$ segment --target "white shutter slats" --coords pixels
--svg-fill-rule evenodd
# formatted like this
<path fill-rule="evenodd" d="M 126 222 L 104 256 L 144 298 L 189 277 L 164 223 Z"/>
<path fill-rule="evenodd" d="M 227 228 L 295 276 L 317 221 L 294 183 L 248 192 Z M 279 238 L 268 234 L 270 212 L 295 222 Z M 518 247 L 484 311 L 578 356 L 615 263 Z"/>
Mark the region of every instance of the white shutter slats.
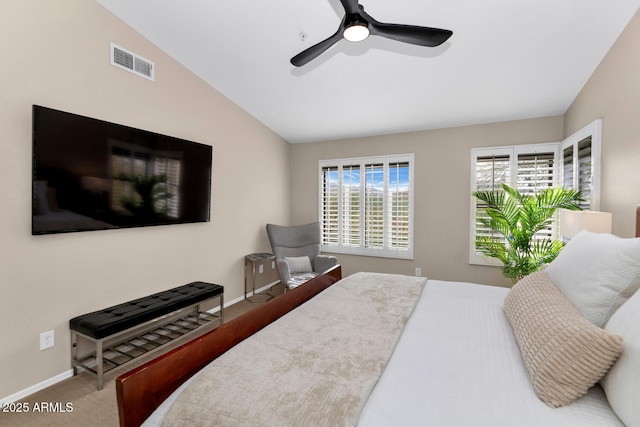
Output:
<path fill-rule="evenodd" d="M 563 187 L 580 190 L 585 200 L 579 205 L 584 209 L 591 209 L 593 196 L 592 191 L 593 178 L 594 172 L 593 168 L 592 145 L 592 136 L 587 137 L 570 145 L 563 149 L 563 160 L 562 181 Z"/>
<path fill-rule="evenodd" d="M 477 158 L 476 169 L 476 184 L 475 191 L 490 191 L 499 190 L 503 183 L 509 184 L 510 180 L 510 155 L 499 155 L 497 156 L 483 156 Z"/>
<path fill-rule="evenodd" d="M 322 212 L 321 216 L 322 232 L 322 241 L 324 245 L 334 245 L 338 244 L 338 215 L 339 193 L 340 189 L 338 175 L 338 167 L 324 167 L 322 170 L 322 183 L 321 206 Z"/>
<path fill-rule="evenodd" d="M 388 249 L 395 250 L 407 250 L 409 246 L 410 201 L 409 194 L 409 189 L 403 184 L 408 181 L 409 166 L 408 162 L 389 164 L 389 183 L 388 200 L 387 204 L 392 211 L 388 217 L 388 229 L 390 234 L 389 239 Z"/>
<path fill-rule="evenodd" d="M 602 133 L 602 120 L 598 119 L 558 143 L 548 143 L 477 148 L 471 150 L 471 191 L 491 191 L 499 187 L 500 183 L 506 183 L 524 193 L 531 194 L 553 185 L 560 185 L 566 188 L 581 190 L 586 202 L 580 204 L 583 209 L 598 210 L 600 206 L 601 186 L 600 180 Z M 497 265 L 492 259 L 479 255 L 475 249 L 475 237 L 489 232 L 477 223 L 482 214 L 482 207 L 474 198 L 471 203 L 470 230 L 470 264 Z M 556 237 L 558 227 L 547 234 Z M 509 170 L 514 171 L 510 177 Z"/>
<path fill-rule="evenodd" d="M 365 217 L 364 226 L 365 226 L 364 247 L 380 249 L 384 247 L 384 175 L 384 166 L 381 164 L 367 164 L 365 167 L 365 192 L 364 213 Z"/>
<path fill-rule="evenodd" d="M 322 241 L 326 251 L 386 257 L 412 258 L 412 172 L 413 155 L 401 155 L 369 158 L 329 160 L 320 162 L 321 177 L 320 212 L 323 234 Z"/>
<path fill-rule="evenodd" d="M 552 187 L 556 181 L 556 175 L 555 163 L 557 150 L 552 146 L 544 146 L 540 145 L 527 149 L 527 147 L 502 147 L 495 149 L 495 154 L 491 154 L 492 149 L 480 149 L 471 156 L 475 165 L 472 191 L 501 191 L 502 184 L 506 184 L 524 194 L 532 195 L 546 188 Z M 485 264 L 490 262 L 475 249 L 475 239 L 480 236 L 494 236 L 492 230 L 480 221 L 489 219 L 485 212 L 486 205 L 474 198 L 473 211 L 473 224 L 471 240 L 470 257 L 472 263 Z M 551 237 L 553 229 L 540 231 L 538 237 Z"/>
<path fill-rule="evenodd" d="M 554 183 L 554 153 L 538 153 L 534 154 L 519 154 L 517 161 L 517 189 L 522 193 L 532 195 L 546 188 L 553 187 Z"/>
<path fill-rule="evenodd" d="M 476 158 L 476 175 L 475 179 L 476 185 L 474 191 L 501 191 L 501 184 L 510 184 L 510 167 L 511 155 L 495 155 L 493 156 L 481 156 Z M 492 231 L 481 223 L 481 218 L 487 219 L 488 217 L 483 210 L 487 207 L 476 198 L 476 205 L 475 236 L 492 236 Z"/>
<path fill-rule="evenodd" d="M 341 185 L 342 191 L 341 198 L 342 214 L 341 223 L 341 239 L 342 245 L 349 246 L 359 246 L 361 241 L 360 212 L 360 183 L 361 181 L 359 165 L 346 165 L 342 167 L 342 181 Z"/>
<path fill-rule="evenodd" d="M 563 150 L 563 167 L 562 171 L 563 183 L 564 187 L 571 189 L 575 189 L 574 182 L 574 163 L 573 146 L 569 146 Z"/>
<path fill-rule="evenodd" d="M 585 209 L 589 209 L 591 204 L 592 194 L 591 196 L 592 184 L 592 170 L 593 166 L 592 161 L 592 141 L 590 136 L 578 143 L 577 158 L 577 175 L 578 189 L 582 192 L 583 198 L 586 200 L 580 205 Z"/>

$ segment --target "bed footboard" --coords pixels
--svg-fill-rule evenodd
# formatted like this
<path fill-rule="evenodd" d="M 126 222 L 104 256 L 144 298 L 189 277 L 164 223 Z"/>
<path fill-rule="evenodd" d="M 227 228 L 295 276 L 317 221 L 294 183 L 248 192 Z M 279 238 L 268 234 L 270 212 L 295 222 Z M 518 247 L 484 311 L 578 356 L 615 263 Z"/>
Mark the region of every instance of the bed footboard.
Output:
<path fill-rule="evenodd" d="M 310 299 L 342 278 L 341 266 L 337 265 L 323 274 L 292 290 L 259 306 L 223 325 L 147 363 L 116 378 L 116 388 L 120 426 L 138 426 L 180 385 L 203 367 L 240 342 Z"/>

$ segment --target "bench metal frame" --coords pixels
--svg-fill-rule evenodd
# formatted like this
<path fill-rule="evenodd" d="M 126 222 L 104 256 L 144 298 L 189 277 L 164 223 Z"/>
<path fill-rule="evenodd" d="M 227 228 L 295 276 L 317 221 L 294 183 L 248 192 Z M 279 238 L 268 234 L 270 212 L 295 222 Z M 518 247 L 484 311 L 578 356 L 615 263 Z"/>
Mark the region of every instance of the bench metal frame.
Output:
<path fill-rule="evenodd" d="M 74 376 L 78 374 L 78 367 L 97 375 L 97 389 L 102 391 L 104 384 L 104 374 L 111 370 L 128 363 L 150 352 L 163 347 L 178 338 L 194 331 L 212 321 L 220 321 L 221 326 L 224 319 L 224 292 L 220 294 L 197 303 L 180 309 L 100 339 L 94 338 L 71 329 L 71 363 Z M 95 347 L 95 352 L 86 355 L 78 359 L 78 338 L 91 342 Z M 212 300 L 219 297 L 219 311 L 212 313 L 200 310 L 201 304 Z M 111 353 L 127 360 L 119 361 L 104 355 Z M 128 351 L 121 347 L 129 347 L 133 349 Z M 135 355 L 129 353 L 133 350 L 139 354 Z M 95 362 L 95 367 L 90 366 L 91 362 Z M 137 343 L 144 342 L 146 347 Z M 156 336 L 151 340 L 149 336 Z M 112 365 L 105 368 L 105 364 Z"/>

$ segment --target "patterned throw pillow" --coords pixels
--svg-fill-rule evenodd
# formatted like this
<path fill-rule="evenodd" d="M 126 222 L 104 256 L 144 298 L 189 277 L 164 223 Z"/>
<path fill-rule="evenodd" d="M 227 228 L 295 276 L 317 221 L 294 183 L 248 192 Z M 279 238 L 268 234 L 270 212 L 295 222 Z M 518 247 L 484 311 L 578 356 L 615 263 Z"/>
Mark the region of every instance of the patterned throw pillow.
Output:
<path fill-rule="evenodd" d="M 505 299 L 503 309 L 510 323 L 518 344 L 533 387 L 539 398 L 548 406 L 557 407 L 569 404 L 579 397 L 604 376 L 622 352 L 623 344 L 622 337 L 599 328 L 583 317 L 580 313 L 553 284 L 544 272 L 540 271 L 524 278 L 511 289 Z"/>

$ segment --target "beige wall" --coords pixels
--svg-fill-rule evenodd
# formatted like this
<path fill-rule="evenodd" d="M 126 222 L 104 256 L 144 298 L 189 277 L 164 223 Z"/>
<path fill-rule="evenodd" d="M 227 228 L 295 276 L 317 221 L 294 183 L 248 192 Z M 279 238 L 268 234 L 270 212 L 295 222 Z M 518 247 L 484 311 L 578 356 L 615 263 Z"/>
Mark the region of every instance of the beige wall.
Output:
<path fill-rule="evenodd" d="M 243 294 L 243 255 L 269 249 L 264 226 L 266 221 L 289 222 L 289 145 L 92 0 L 3 0 L 0 10 L 0 51 L 3 59 L 0 74 L 0 278 L 0 399 L 70 370 L 68 319 L 80 314 L 196 280 L 208 281 L 224 285 L 227 302 Z M 213 145 L 214 151 L 211 223 L 41 236 L 30 236 L 31 174 L 31 104 L 37 104 Z M 154 83 L 109 65 L 109 42 L 117 44 L 155 62 L 156 78 Z M 55 348 L 39 352 L 39 333 L 55 329 Z"/>
<path fill-rule="evenodd" d="M 415 229 L 414 261 L 354 256 L 338 255 L 345 274 L 361 271 L 389 272 L 413 275 L 416 267 L 422 268 L 422 274 L 432 279 L 470 281 L 505 286 L 511 283 L 502 277 L 498 268 L 473 265 L 469 265 L 470 165 L 470 149 L 479 147 L 561 141 L 563 137 L 563 117 L 545 118 L 382 136 L 307 144 L 292 145 L 292 222 L 298 224 L 314 221 L 318 219 L 318 160 L 375 155 L 415 153 L 414 219 Z"/>
<path fill-rule="evenodd" d="M 625 237 L 634 236 L 636 205 L 640 204 L 640 124 L 640 56 L 640 11 L 632 20 L 564 116 L 558 117 L 393 135 L 296 145 L 292 147 L 293 183 L 292 192 L 292 221 L 297 224 L 316 220 L 318 216 L 318 160 L 324 159 L 414 152 L 416 156 L 415 219 L 415 248 L 413 261 L 338 255 L 346 274 L 358 271 L 382 271 L 412 274 L 420 266 L 424 275 L 435 279 L 471 281 L 499 285 L 509 285 L 501 276 L 498 268 L 468 265 L 469 228 L 470 149 L 476 147 L 559 141 L 599 118 L 603 119 L 602 152 L 602 210 L 613 212 L 613 233 Z"/>
<path fill-rule="evenodd" d="M 635 210 L 640 201 L 640 55 L 640 11 L 631 21 L 590 79 L 565 115 L 565 134 L 569 135 L 578 130 L 597 118 L 602 118 L 603 123 L 602 138 L 602 189 L 601 210 L 613 212 L 613 232 L 619 236 L 630 237 L 635 236 Z"/>
<path fill-rule="evenodd" d="M 640 153 L 635 123 L 640 115 L 640 19 L 636 16 L 564 117 L 557 117 L 339 141 L 290 146 L 91 0 L 5 0 L 0 8 L 0 51 L 4 57 L 0 82 L 0 280 L 0 399 L 69 370 L 68 320 L 78 314 L 194 280 L 205 280 L 225 285 L 227 301 L 242 294 L 242 257 L 248 252 L 268 250 L 264 222 L 297 224 L 317 220 L 318 159 L 415 152 L 416 239 L 415 260 L 409 261 L 338 255 L 346 274 L 364 270 L 412 274 L 416 266 L 431 278 L 508 285 L 497 268 L 468 265 L 470 149 L 474 147 L 557 141 L 599 118 L 603 118 L 603 186 L 602 209 L 614 212 L 614 233 L 625 236 L 633 235 L 633 211 L 640 200 L 637 190 L 640 184 Z M 30 235 L 31 107 L 34 103 L 214 145 L 214 160 L 211 223 L 34 237 Z M 111 41 L 156 62 L 156 82 L 150 82 L 110 66 L 107 53 Z M 38 346 L 39 333 L 52 329 L 56 331 L 56 347 L 40 352 Z"/>

